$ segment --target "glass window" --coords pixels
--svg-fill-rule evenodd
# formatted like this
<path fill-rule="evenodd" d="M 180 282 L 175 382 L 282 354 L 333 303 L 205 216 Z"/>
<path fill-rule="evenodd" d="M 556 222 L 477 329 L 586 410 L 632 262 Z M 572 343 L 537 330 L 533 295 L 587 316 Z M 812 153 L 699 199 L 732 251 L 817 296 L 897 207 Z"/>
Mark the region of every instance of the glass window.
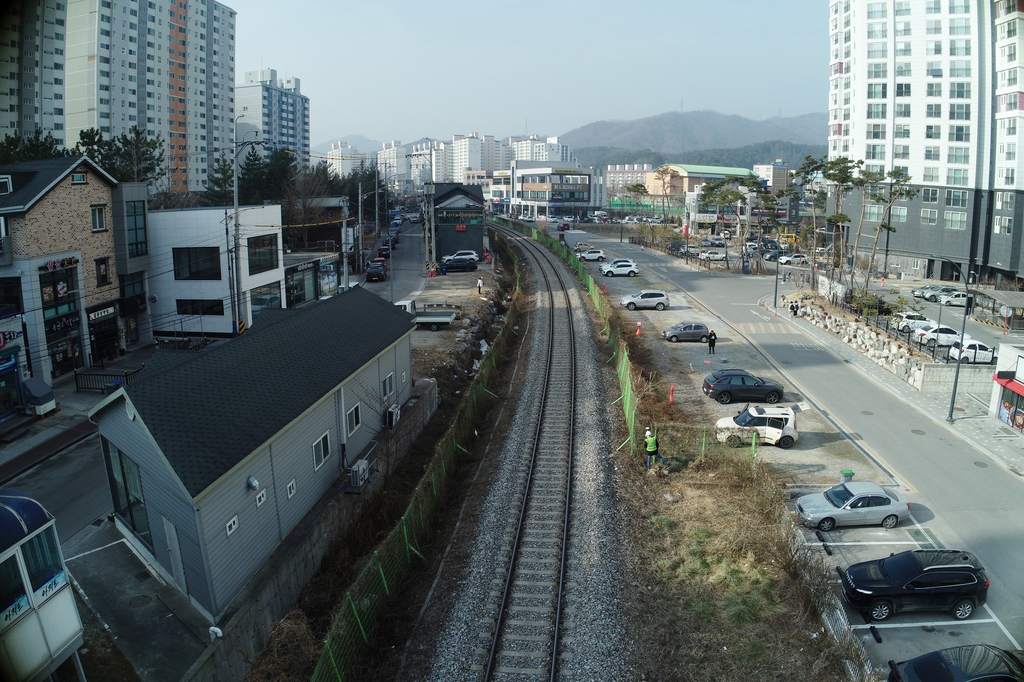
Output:
<path fill-rule="evenodd" d="M 224 301 L 219 299 L 176 299 L 176 307 L 178 315 L 224 316 Z"/>
<path fill-rule="evenodd" d="M 78 292 L 76 268 L 71 267 L 39 274 L 43 314 L 45 320 L 77 310 L 77 296 Z"/>
<path fill-rule="evenodd" d="M 947 157 L 947 162 L 949 163 L 966 164 L 970 162 L 970 151 L 968 147 L 949 147 Z"/>
<path fill-rule="evenodd" d="M 937 125 L 927 125 L 926 128 L 926 133 L 925 135 L 926 139 L 941 139 L 941 126 Z"/>
<path fill-rule="evenodd" d="M 148 252 L 146 229 L 146 222 L 145 201 L 130 201 L 125 203 L 125 210 L 126 238 L 129 257 L 145 256 Z"/>
<path fill-rule="evenodd" d="M 887 83 L 873 83 L 867 85 L 867 95 L 868 99 L 885 99 L 887 96 Z"/>
<path fill-rule="evenodd" d="M 938 167 L 925 167 L 923 170 L 923 182 L 939 182 L 939 171 Z"/>
<path fill-rule="evenodd" d="M 950 77 L 957 78 L 971 78 L 971 66 L 969 61 L 963 60 L 954 60 L 950 62 Z"/>
<path fill-rule="evenodd" d="M 102 442 L 115 513 L 123 520 L 148 547 L 152 549 L 152 539 L 148 519 L 148 513 L 143 494 L 140 471 L 137 463 L 103 437 Z"/>
<path fill-rule="evenodd" d="M 37 606 L 54 593 L 58 588 L 67 583 L 63 567 L 59 548 L 53 526 L 50 526 L 27 541 L 21 546 L 21 550 L 28 575 L 30 585 L 35 597 L 35 601 Z"/>
<path fill-rule="evenodd" d="M 925 203 L 938 203 L 938 194 L 939 190 L 932 188 L 926 188 L 921 190 L 922 201 Z"/>
<path fill-rule="evenodd" d="M 911 115 L 911 107 L 910 103 L 897 103 L 894 108 L 894 116 L 897 118 L 909 118 Z"/>
<path fill-rule="evenodd" d="M 942 35 L 942 20 L 927 20 L 926 23 L 926 35 Z"/>
<path fill-rule="evenodd" d="M 941 147 L 935 146 L 925 146 L 925 160 L 940 160 L 941 154 Z"/>
<path fill-rule="evenodd" d="M 95 259 L 96 281 L 96 286 L 101 287 L 109 285 L 111 281 L 109 263 L 109 258 Z"/>
<path fill-rule="evenodd" d="M 313 453 L 314 469 L 318 470 L 331 455 L 329 440 L 329 433 L 325 433 L 320 439 L 313 444 Z"/>
<path fill-rule="evenodd" d="M 887 63 L 873 63 L 868 65 L 868 78 L 872 79 L 887 78 Z"/>
<path fill-rule="evenodd" d="M 867 119 L 882 119 L 886 118 L 886 104 L 867 104 Z"/>
<path fill-rule="evenodd" d="M 910 138 L 910 125 L 906 124 L 896 124 L 894 132 L 894 138 Z M 884 125 L 883 127 L 883 140 L 884 138 Z"/>
<path fill-rule="evenodd" d="M 931 118 L 941 118 L 941 114 L 942 104 L 927 104 L 926 107 L 926 117 Z"/>
<path fill-rule="evenodd" d="M 907 206 L 895 206 L 891 208 L 891 222 L 906 222 L 907 218 Z"/>
<path fill-rule="evenodd" d="M 394 390 L 394 379 L 393 374 L 389 374 L 382 382 L 382 395 L 386 398 L 392 394 Z"/>
<path fill-rule="evenodd" d="M 220 250 L 216 247 L 196 247 L 194 248 L 172 248 L 173 255 L 175 280 L 221 280 Z"/>
<path fill-rule="evenodd" d="M 907 97 L 911 96 L 911 84 L 907 83 L 896 84 L 896 88 L 895 97 Z"/>
<path fill-rule="evenodd" d="M 92 224 L 92 231 L 97 232 L 104 231 L 106 230 L 105 217 L 105 206 L 91 206 Z"/>
<path fill-rule="evenodd" d="M 0 563 L 0 632 L 14 621 L 20 614 L 29 608 L 29 603 L 25 587 L 18 563 L 16 553 Z"/>
<path fill-rule="evenodd" d="M 963 190 L 946 190 L 945 195 L 945 202 L 946 206 L 961 207 L 966 207 L 967 203 L 968 193 Z"/>
<path fill-rule="evenodd" d="M 951 142 L 970 142 L 970 126 L 964 125 L 951 125 L 949 128 L 949 133 L 948 140 Z"/>
<path fill-rule="evenodd" d="M 895 65 L 895 73 L 896 77 L 912 77 L 912 67 L 910 62 L 897 62 Z"/>
<path fill-rule="evenodd" d="M 937 209 L 921 209 L 921 223 L 924 225 L 933 225 L 937 224 Z"/>
<path fill-rule="evenodd" d="M 0 317 L 6 317 L 23 312 L 23 308 L 21 279 L 18 277 L 11 277 L 7 278 L 0 278 Z"/>
<path fill-rule="evenodd" d="M 969 169 L 951 168 L 947 170 L 947 184 L 953 186 L 967 186 L 969 178 Z"/>
<path fill-rule="evenodd" d="M 348 435 L 352 435 L 359 426 L 360 424 L 360 407 L 358 404 L 347 412 L 346 418 Z"/>
<path fill-rule="evenodd" d="M 144 293 L 145 273 L 140 272 L 127 275 L 119 275 L 119 281 L 120 295 L 122 298 L 139 295 Z"/>
<path fill-rule="evenodd" d="M 945 229 L 962 230 L 966 230 L 967 216 L 966 212 L 944 211 Z"/>
<path fill-rule="evenodd" d="M 278 244 L 277 235 L 264 235 L 248 238 L 247 247 L 249 276 L 276 269 L 278 265 Z"/>
<path fill-rule="evenodd" d="M 952 99 L 971 99 L 971 83 L 951 83 L 950 86 L 949 97 Z"/>
<path fill-rule="evenodd" d="M 281 289 L 280 282 L 275 282 L 260 287 L 256 287 L 250 290 L 250 296 L 252 315 L 253 321 L 265 309 L 281 309 Z"/>

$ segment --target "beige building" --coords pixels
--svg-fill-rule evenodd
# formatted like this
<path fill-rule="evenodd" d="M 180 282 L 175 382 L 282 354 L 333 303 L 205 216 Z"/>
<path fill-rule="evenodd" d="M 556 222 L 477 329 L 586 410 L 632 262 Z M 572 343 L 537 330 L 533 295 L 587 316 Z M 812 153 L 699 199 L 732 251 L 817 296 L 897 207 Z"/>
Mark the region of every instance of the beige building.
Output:
<path fill-rule="evenodd" d="M 55 378 L 117 355 L 123 346 L 119 318 L 119 281 L 116 270 L 113 218 L 115 181 L 86 157 L 67 157 L 0 166 L 0 230 L 3 236 L 0 258 L 0 309 L 4 318 L 21 316 L 24 335 L 7 338 L 12 332 L 4 331 L 4 348 L 16 342 L 21 350 L 22 377 L 37 376 L 50 383 Z"/>

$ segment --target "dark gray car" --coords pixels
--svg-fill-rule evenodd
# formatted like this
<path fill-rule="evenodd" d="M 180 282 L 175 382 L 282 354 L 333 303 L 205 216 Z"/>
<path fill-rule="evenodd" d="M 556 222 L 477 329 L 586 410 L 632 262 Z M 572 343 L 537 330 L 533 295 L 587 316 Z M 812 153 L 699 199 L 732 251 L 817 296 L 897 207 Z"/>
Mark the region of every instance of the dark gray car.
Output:
<path fill-rule="evenodd" d="M 687 341 L 698 341 L 702 343 L 707 343 L 709 330 L 706 325 L 702 323 L 692 322 L 681 322 L 662 331 L 663 338 L 672 342 Z"/>

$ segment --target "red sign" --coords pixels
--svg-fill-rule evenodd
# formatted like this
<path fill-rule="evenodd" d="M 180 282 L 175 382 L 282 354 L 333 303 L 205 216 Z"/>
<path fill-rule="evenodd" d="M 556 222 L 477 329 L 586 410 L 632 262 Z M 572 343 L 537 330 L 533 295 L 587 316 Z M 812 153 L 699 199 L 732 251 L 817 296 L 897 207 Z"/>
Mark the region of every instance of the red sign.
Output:
<path fill-rule="evenodd" d="M 458 224 L 455 224 L 455 231 L 458 231 L 463 232 L 467 231 L 467 224 L 460 223 L 456 223 Z"/>

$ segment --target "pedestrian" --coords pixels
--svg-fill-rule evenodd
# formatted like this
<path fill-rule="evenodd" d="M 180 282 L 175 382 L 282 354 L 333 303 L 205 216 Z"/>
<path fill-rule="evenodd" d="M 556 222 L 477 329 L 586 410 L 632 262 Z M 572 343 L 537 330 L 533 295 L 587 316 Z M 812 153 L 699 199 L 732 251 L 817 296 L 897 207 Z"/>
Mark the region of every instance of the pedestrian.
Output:
<path fill-rule="evenodd" d="M 657 458 L 663 467 L 667 467 L 666 463 L 659 451 L 658 442 L 656 436 L 653 435 L 651 430 L 647 429 L 645 433 L 645 438 L 647 457 L 647 470 L 650 471 L 653 460 Z"/>
<path fill-rule="evenodd" d="M 795 301 L 790 304 L 789 309 L 793 317 L 796 317 L 798 312 L 798 305 Z"/>
<path fill-rule="evenodd" d="M 712 329 L 708 336 L 708 344 L 709 354 L 715 354 L 715 347 L 717 339 L 716 333 Z"/>
<path fill-rule="evenodd" d="M 482 287 L 484 283 L 482 278 L 478 278 L 477 286 L 478 288 L 478 294 L 482 294 Z"/>

